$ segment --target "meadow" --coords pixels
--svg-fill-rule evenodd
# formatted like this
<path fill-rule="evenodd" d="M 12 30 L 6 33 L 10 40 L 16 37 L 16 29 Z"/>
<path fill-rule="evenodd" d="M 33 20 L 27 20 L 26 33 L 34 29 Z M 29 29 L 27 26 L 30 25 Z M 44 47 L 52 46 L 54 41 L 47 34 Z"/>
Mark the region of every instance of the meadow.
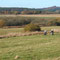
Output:
<path fill-rule="evenodd" d="M 53 36 L 49 34 L 45 36 L 43 34 L 41 35 L 36 35 L 26 36 L 14 37 L 4 38 L 0 39 L 0 60 L 60 60 L 60 31 L 59 33 L 55 33 Z M 7 34 L 13 32 L 14 33 L 18 32 L 18 33 L 23 31 L 23 28 L 10 28 L 6 29 L 2 28 L 0 30 L 0 34 L 2 35 Z M 60 29 L 60 26 L 53 26 L 49 27 L 41 27 L 42 30 L 46 30 L 50 31 L 52 29 Z"/>
<path fill-rule="evenodd" d="M 0 28 L 0 35 L 5 35 L 11 33 L 25 33 L 24 30 L 24 28 Z M 55 29 L 60 30 L 60 26 L 48 26 L 46 27 L 41 27 L 41 30 L 45 30 L 50 31 L 51 29 Z"/>
<path fill-rule="evenodd" d="M 49 18 L 54 17 L 60 17 L 60 14 L 31 14 L 33 15 L 25 14 L 24 14 L 12 15 L 14 14 L 10 15 L 6 14 L 8 15 L 2 15 L 4 14 L 0 15 L 0 17 L 19 17 L 17 16 L 22 17 L 51 17 Z"/>

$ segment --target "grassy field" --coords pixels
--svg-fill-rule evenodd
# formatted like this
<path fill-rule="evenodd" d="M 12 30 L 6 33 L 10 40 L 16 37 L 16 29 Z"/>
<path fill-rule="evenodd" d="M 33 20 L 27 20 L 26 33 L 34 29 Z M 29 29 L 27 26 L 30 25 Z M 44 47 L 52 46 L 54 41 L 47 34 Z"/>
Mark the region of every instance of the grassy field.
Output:
<path fill-rule="evenodd" d="M 23 30 L 24 32 L 23 28 L 11 28 L 3 29 L 5 28 L 0 28 L 0 35 L 3 35 L 11 33 L 24 33 Z M 50 31 L 52 29 L 60 29 L 60 26 L 53 26 L 49 27 L 41 27 L 41 30 L 45 30 Z"/>
<path fill-rule="evenodd" d="M 3 35 L 11 33 L 18 33 L 23 31 L 23 28 L 11 28 L 3 29 L 5 28 L 0 28 L 0 35 Z"/>
<path fill-rule="evenodd" d="M 0 39 L 0 60 L 15 60 L 15 58 L 17 56 L 19 57 L 17 58 L 16 59 L 17 60 L 58 60 L 59 59 L 60 60 L 60 34 L 56 34 L 52 36 L 50 35 L 45 36 L 43 35 L 38 35 L 28 36 L 14 37 L 8 38 Z"/>
<path fill-rule="evenodd" d="M 51 17 L 49 18 L 54 17 L 60 17 L 60 14 L 39 14 L 33 15 L 35 14 L 31 15 L 27 15 L 23 14 L 25 15 L 0 15 L 0 17 L 19 17 L 17 16 L 22 17 Z"/>
<path fill-rule="evenodd" d="M 41 35 L 37 35 L 27 36 L 13 37 L 0 39 L 0 60 L 60 60 L 60 33 L 55 33 L 55 35 L 51 36 L 53 35 L 45 35 L 47 36 Z M 3 32 L 9 31 L 7 32 L 20 32 L 24 29 L 16 28 L 18 29 L 15 28 L 11 28 L 13 29 L 0 29 L 0 34 L 2 30 L 2 34 L 5 34 Z M 40 27 L 44 30 L 46 30 L 44 29 L 49 30 L 53 28 L 60 29 L 60 25 L 59 27 L 55 26 L 56 27 L 51 26 L 53 27 Z"/>

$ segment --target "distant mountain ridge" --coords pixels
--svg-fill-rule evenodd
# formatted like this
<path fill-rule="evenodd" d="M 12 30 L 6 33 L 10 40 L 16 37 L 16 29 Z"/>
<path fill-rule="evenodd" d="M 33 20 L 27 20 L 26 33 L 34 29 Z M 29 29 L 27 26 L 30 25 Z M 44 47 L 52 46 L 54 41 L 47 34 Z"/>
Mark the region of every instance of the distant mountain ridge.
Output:
<path fill-rule="evenodd" d="M 54 6 L 46 8 L 42 8 L 42 10 L 54 11 L 59 10 L 60 10 L 60 7 Z"/>

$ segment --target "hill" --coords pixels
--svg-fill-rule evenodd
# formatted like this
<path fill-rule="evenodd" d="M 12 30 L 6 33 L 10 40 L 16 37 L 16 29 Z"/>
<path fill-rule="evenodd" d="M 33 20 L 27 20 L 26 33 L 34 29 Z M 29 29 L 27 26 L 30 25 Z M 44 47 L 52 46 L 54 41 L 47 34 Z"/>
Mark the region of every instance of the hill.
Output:
<path fill-rule="evenodd" d="M 54 11 L 60 10 L 60 7 L 54 6 L 50 7 L 41 9 L 43 10 Z"/>

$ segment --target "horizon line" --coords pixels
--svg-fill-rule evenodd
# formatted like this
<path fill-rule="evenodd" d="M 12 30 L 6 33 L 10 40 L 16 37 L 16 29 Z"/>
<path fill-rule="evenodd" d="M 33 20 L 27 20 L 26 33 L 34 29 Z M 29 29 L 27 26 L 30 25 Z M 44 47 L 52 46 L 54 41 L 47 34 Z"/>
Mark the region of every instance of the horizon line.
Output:
<path fill-rule="evenodd" d="M 18 7 L 12 6 L 0 6 L 0 8 L 31 8 L 36 9 L 40 9 L 40 8 L 36 8 L 30 7 L 20 7 L 16 6 Z M 53 7 L 60 7 L 60 6 L 49 6 L 47 7 L 40 7 L 42 8 L 46 8 Z"/>

